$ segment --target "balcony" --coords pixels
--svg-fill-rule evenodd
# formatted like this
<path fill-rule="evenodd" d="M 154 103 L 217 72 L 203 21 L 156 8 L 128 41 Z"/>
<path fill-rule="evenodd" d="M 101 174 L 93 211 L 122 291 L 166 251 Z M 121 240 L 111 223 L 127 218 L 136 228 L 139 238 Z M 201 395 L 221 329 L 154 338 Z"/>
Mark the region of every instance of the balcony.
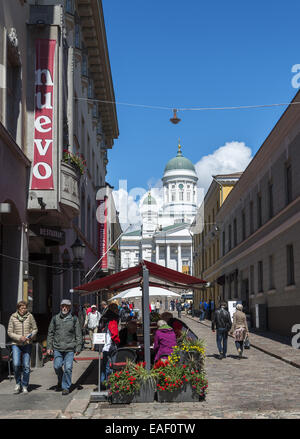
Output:
<path fill-rule="evenodd" d="M 79 184 L 80 178 L 80 173 L 71 165 L 65 162 L 61 162 L 61 184 L 60 203 L 62 208 L 70 220 L 79 214 L 80 206 Z"/>

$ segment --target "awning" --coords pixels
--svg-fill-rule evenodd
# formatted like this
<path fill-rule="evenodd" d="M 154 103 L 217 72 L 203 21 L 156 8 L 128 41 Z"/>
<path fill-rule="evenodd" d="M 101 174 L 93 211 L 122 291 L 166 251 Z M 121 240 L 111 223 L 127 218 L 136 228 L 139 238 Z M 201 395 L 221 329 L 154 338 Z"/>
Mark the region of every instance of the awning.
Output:
<path fill-rule="evenodd" d="M 143 267 L 146 267 L 149 271 L 149 286 L 159 287 L 167 289 L 185 289 L 188 287 L 192 289 L 196 289 L 201 288 L 206 281 L 165 267 L 158 264 L 143 260 L 136 266 L 128 269 L 93 281 L 74 288 L 80 295 L 86 295 L 100 291 L 115 292 L 119 292 L 142 285 L 143 276 Z"/>

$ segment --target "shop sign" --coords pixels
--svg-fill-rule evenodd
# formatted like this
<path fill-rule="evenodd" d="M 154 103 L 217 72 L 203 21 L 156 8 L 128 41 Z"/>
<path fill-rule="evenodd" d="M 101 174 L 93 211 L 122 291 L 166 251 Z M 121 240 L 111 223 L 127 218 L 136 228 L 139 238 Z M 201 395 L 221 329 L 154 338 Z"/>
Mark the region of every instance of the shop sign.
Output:
<path fill-rule="evenodd" d="M 53 112 L 54 90 L 54 59 L 56 40 L 42 39 L 36 41 L 36 57 L 35 80 L 35 104 L 34 127 L 34 146 L 32 176 L 31 189 L 40 190 L 54 190 L 53 175 Z"/>
<path fill-rule="evenodd" d="M 107 251 L 108 247 L 107 236 L 107 225 L 108 227 L 107 220 L 107 197 L 104 197 L 104 199 L 99 201 L 99 206 L 98 208 L 100 212 L 100 222 L 98 223 L 99 243 L 98 251 L 99 255 L 99 259 L 102 258 L 99 264 L 99 266 L 102 270 L 106 270 L 108 267 L 108 255 Z"/>
<path fill-rule="evenodd" d="M 65 242 L 65 232 L 59 229 L 50 227 L 40 226 L 31 225 L 30 228 L 35 234 L 37 236 L 50 240 L 57 242 L 59 245 L 63 245 Z"/>

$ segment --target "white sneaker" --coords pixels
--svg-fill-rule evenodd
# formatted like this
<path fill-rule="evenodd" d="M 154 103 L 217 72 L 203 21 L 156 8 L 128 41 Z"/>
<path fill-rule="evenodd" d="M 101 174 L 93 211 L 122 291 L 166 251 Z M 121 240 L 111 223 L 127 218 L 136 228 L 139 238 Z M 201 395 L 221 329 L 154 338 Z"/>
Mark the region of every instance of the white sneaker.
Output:
<path fill-rule="evenodd" d="M 15 394 L 16 393 L 19 393 L 21 388 L 20 384 L 17 384 L 14 389 Z"/>
<path fill-rule="evenodd" d="M 22 389 L 22 393 L 23 393 L 27 394 L 28 392 L 28 391 L 27 387 L 23 387 Z"/>

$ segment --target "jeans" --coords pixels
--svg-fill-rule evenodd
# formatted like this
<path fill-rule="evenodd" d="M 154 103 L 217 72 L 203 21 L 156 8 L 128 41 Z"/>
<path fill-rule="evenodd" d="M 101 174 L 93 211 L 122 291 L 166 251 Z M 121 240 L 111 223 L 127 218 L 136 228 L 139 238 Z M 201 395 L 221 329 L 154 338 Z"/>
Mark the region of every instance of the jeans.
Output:
<path fill-rule="evenodd" d="M 241 352 L 243 352 L 243 345 L 244 341 L 242 340 L 240 341 L 235 341 L 236 349 L 238 349 L 236 350 L 241 349 Z"/>
<path fill-rule="evenodd" d="M 205 311 L 203 310 L 200 311 L 200 316 L 199 320 L 202 321 L 204 320 L 205 316 Z"/>
<path fill-rule="evenodd" d="M 101 371 L 100 378 L 100 382 L 103 383 L 103 381 L 107 381 L 108 377 L 112 371 L 110 367 L 111 357 L 108 351 L 103 351 L 103 359 L 101 365 Z"/>
<path fill-rule="evenodd" d="M 61 384 L 63 390 L 67 389 L 67 390 L 71 387 L 72 381 L 72 372 L 74 355 L 74 351 L 68 352 L 63 352 L 54 350 L 54 369 L 57 376 L 59 385 Z"/>
<path fill-rule="evenodd" d="M 12 345 L 13 365 L 16 383 L 17 384 L 23 387 L 27 387 L 29 383 L 30 371 L 30 359 L 32 348 L 32 344 L 22 346 Z M 21 354 L 22 356 L 22 365 L 21 362 Z M 23 368 L 23 377 L 22 374 L 22 366 Z"/>
<path fill-rule="evenodd" d="M 216 331 L 216 340 L 218 349 L 220 353 L 221 354 L 226 355 L 227 351 L 227 345 L 228 335 L 228 331 L 224 328 L 218 328 Z"/>

